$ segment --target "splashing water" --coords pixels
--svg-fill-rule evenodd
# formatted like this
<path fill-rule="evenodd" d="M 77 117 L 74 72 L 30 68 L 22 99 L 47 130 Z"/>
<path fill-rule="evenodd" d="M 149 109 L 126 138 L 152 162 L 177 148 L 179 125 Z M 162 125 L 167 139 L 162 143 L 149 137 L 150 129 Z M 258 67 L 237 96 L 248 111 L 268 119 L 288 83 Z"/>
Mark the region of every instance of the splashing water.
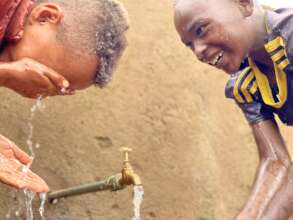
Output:
<path fill-rule="evenodd" d="M 19 195 L 18 193 L 19 191 L 15 189 L 12 189 L 9 193 L 9 195 L 7 199 L 10 205 L 9 204 L 9 208 L 5 216 L 5 219 L 9 219 L 18 220 L 20 216 L 20 214 L 23 208 L 21 205 L 20 207 L 17 205 L 22 204 L 23 204 L 23 202 L 18 195 Z"/>
<path fill-rule="evenodd" d="M 29 169 L 35 157 L 34 149 L 33 144 L 33 140 L 32 142 L 34 128 L 32 122 L 35 115 L 36 110 L 41 108 L 42 106 L 41 99 L 42 101 L 42 96 L 40 96 L 39 98 L 38 96 L 36 103 L 32 106 L 30 110 L 31 112 L 28 124 L 29 130 L 29 134 L 26 142 L 30 152 L 30 157 L 31 155 L 32 159 L 31 163 L 26 166 L 25 165 L 22 169 L 23 172 L 28 172 Z M 33 220 L 33 214 L 32 203 L 36 193 L 30 191 L 26 189 L 24 189 L 25 199 L 27 220 Z M 41 203 L 40 212 L 40 213 L 42 220 L 45 218 L 43 216 L 44 212 L 44 206 L 46 197 L 46 193 L 45 195 L 40 194 Z M 39 148 L 39 144 L 36 144 L 36 148 Z"/>
<path fill-rule="evenodd" d="M 24 191 L 25 197 L 26 211 L 27 220 L 33 220 L 33 214 L 32 203 L 34 198 L 36 194 L 36 193 L 30 191 L 25 189 Z"/>
<path fill-rule="evenodd" d="M 6 219 L 10 219 L 11 217 L 11 209 L 9 209 L 5 216 Z"/>
<path fill-rule="evenodd" d="M 44 208 L 46 200 L 47 193 L 40 193 L 39 196 L 41 201 L 41 205 L 40 206 L 39 211 L 41 218 L 41 220 L 45 220 L 44 212 L 45 210 Z"/>
<path fill-rule="evenodd" d="M 21 208 L 20 208 L 16 210 L 15 212 L 15 216 L 18 220 L 19 219 L 21 211 Z"/>
<path fill-rule="evenodd" d="M 144 191 L 143 186 L 139 185 L 141 186 L 134 186 L 134 194 L 133 199 L 134 213 L 134 217 L 133 215 L 132 220 L 140 220 L 140 207 L 143 199 Z"/>

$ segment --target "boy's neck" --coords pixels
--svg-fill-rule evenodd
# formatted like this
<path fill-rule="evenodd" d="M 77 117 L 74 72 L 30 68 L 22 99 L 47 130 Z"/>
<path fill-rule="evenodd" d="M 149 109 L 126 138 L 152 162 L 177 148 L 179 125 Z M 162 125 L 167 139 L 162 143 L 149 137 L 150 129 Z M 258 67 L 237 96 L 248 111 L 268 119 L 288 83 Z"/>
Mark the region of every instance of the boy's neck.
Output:
<path fill-rule="evenodd" d="M 265 42 L 266 43 L 268 35 L 267 33 L 266 26 L 266 12 L 261 8 L 256 6 L 254 15 L 252 15 L 249 21 L 250 29 L 251 27 L 252 34 L 251 36 L 253 40 L 252 41 L 251 49 L 249 51 L 249 57 L 250 57 L 254 60 L 269 66 L 272 64 L 271 59 L 269 55 L 266 51 L 264 47 Z"/>
<path fill-rule="evenodd" d="M 253 53 L 249 55 L 253 60 L 258 62 L 266 66 L 271 69 L 275 68 L 274 67 L 273 63 L 270 56 L 263 47 L 262 49 L 258 50 Z"/>

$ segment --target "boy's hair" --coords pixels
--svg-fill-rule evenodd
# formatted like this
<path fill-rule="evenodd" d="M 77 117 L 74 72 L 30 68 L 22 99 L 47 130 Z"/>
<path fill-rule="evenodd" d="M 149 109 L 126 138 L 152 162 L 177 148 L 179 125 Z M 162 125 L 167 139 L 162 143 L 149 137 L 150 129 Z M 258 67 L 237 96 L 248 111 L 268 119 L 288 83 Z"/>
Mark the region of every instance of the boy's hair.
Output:
<path fill-rule="evenodd" d="M 127 45 L 125 33 L 129 26 L 127 12 L 121 4 L 115 0 L 36 0 L 36 4 L 47 2 L 56 3 L 62 8 L 64 15 L 58 37 L 63 43 L 70 46 L 71 48 L 76 49 L 81 53 L 88 53 L 92 54 L 94 53 L 98 56 L 99 63 L 96 76 L 96 86 L 103 87 L 111 80 L 113 72 L 118 62 L 118 61 Z"/>

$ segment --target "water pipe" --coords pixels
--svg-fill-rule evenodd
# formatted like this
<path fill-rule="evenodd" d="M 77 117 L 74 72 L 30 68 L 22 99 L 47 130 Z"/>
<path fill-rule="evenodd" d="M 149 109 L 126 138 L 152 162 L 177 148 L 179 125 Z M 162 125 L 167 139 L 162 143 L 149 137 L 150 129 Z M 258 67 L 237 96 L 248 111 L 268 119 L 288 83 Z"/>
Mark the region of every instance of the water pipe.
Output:
<path fill-rule="evenodd" d="M 110 190 L 111 191 L 116 191 L 124 189 L 126 186 L 131 185 L 142 185 L 142 183 L 139 176 L 134 172 L 132 167 L 129 161 L 129 154 L 132 150 L 129 148 L 124 148 L 120 148 L 124 155 L 123 167 L 122 172 L 108 177 L 100 181 L 95 182 L 69 188 L 56 191 L 49 192 L 48 196 L 48 200 L 51 202 L 56 201 L 56 199 L 62 198 L 89 193 L 100 191 Z"/>

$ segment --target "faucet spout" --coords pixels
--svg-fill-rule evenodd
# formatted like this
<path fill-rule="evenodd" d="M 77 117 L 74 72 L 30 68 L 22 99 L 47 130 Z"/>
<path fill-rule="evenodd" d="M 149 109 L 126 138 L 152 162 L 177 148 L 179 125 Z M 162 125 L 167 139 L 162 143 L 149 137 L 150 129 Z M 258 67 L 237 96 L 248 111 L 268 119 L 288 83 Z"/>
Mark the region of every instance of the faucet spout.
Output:
<path fill-rule="evenodd" d="M 123 151 L 124 155 L 124 163 L 123 161 L 124 166 L 121 172 L 122 173 L 122 177 L 120 181 L 121 185 L 142 185 L 141 179 L 140 178 L 134 171 L 129 161 L 129 155 L 128 155 L 132 150 L 129 148 L 122 148 L 121 150 Z"/>
<path fill-rule="evenodd" d="M 136 174 L 135 173 L 132 175 L 132 179 L 133 185 L 142 185 L 142 183 L 140 177 Z"/>
<path fill-rule="evenodd" d="M 125 186 L 128 185 L 142 185 L 142 183 L 140 178 L 135 172 L 134 174 L 132 167 L 131 170 L 128 166 L 128 168 L 124 168 L 122 171 L 122 178 L 120 180 L 120 184 Z"/>

